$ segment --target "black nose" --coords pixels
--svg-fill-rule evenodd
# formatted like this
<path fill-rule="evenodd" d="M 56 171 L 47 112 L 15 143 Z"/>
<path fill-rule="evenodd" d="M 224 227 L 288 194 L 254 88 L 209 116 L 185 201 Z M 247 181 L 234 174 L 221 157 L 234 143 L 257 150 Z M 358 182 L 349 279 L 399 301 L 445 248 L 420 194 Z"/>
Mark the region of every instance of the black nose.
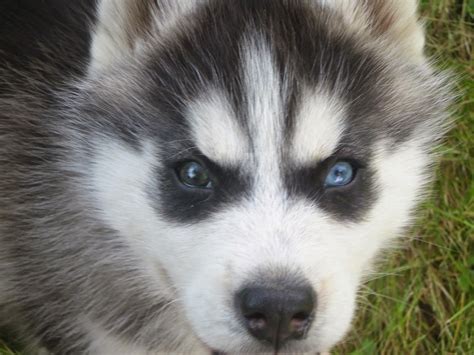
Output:
<path fill-rule="evenodd" d="M 246 327 L 250 333 L 257 339 L 267 341 L 277 346 L 286 340 L 295 339 L 302 339 L 306 334 L 311 324 L 316 301 L 316 295 L 311 287 L 302 286 L 286 289 L 282 288 L 260 287 L 252 287 L 246 288 L 239 292 L 236 299 Z"/>

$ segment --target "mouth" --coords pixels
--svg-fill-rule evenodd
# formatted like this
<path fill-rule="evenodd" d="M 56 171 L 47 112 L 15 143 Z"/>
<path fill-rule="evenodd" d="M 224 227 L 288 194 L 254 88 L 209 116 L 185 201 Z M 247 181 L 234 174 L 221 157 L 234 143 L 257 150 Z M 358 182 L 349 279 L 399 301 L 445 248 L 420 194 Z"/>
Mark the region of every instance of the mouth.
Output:
<path fill-rule="evenodd" d="M 219 351 L 213 350 L 211 350 L 211 355 L 228 355 L 227 353 Z M 278 355 L 279 353 L 279 351 L 275 350 L 277 351 L 274 351 L 273 355 Z M 322 355 L 321 353 L 317 352 L 312 355 Z"/>

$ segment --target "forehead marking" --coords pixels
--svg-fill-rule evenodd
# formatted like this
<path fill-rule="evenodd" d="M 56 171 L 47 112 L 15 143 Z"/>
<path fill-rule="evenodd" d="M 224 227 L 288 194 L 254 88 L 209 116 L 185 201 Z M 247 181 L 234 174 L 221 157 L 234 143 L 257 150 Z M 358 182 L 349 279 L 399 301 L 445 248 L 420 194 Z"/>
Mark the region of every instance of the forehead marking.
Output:
<path fill-rule="evenodd" d="M 210 159 L 223 165 L 235 166 L 244 161 L 248 150 L 248 139 L 237 122 L 235 113 L 231 105 L 225 96 L 216 90 L 214 90 L 194 102 L 189 106 L 187 114 L 189 118 L 194 141 L 199 150 Z"/>
<path fill-rule="evenodd" d="M 281 82 L 276 66 L 275 59 L 269 44 L 259 35 L 251 35 L 242 43 L 243 71 L 247 110 L 248 122 L 253 148 L 253 163 L 256 167 L 257 186 L 264 186 L 277 189 L 280 185 L 279 176 L 279 169 L 281 157 L 281 145 L 283 141 L 283 121 L 284 117 L 282 97 L 286 84 Z"/>
<path fill-rule="evenodd" d="M 325 159 L 332 155 L 337 147 L 345 128 L 345 109 L 342 103 L 335 98 L 334 96 L 313 90 L 309 90 L 304 93 L 296 119 L 295 131 L 292 139 L 291 156 L 295 163 L 301 165 L 305 165 L 320 161 Z"/>

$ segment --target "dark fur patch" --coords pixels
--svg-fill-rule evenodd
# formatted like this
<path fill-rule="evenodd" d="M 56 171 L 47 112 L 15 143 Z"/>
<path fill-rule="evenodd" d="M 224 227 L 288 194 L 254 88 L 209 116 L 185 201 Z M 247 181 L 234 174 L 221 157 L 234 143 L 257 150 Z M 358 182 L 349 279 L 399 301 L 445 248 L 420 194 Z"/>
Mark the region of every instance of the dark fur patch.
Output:
<path fill-rule="evenodd" d="M 183 148 L 186 153 L 182 159 L 178 152 L 168 150 L 162 155 L 175 158 L 168 160 L 165 159 L 163 168 L 157 169 L 156 175 L 159 177 L 159 188 L 156 194 L 149 194 L 156 203 L 158 210 L 171 220 L 186 224 L 202 220 L 212 214 L 225 208 L 225 204 L 235 204 L 250 193 L 251 179 L 240 171 L 238 169 L 220 166 L 206 158 L 199 151 Z M 193 160 L 199 162 L 209 170 L 213 185 L 213 189 L 201 189 L 184 186 L 179 180 L 176 173 L 177 162 L 179 162 L 180 158 L 184 161 Z M 151 191 L 156 191 L 156 189 L 151 189 Z"/>
<path fill-rule="evenodd" d="M 36 78 L 40 72 L 44 79 L 51 87 L 74 76 L 82 74 L 86 68 L 91 37 L 90 26 L 94 20 L 94 9 L 97 0 L 84 0 L 71 2 L 60 0 L 1 0 L 0 7 L 0 68 L 12 68 L 26 76 Z M 12 84 L 0 80 L 0 92 L 8 89 L 7 84 Z M 10 81 L 15 78 L 11 76 Z"/>

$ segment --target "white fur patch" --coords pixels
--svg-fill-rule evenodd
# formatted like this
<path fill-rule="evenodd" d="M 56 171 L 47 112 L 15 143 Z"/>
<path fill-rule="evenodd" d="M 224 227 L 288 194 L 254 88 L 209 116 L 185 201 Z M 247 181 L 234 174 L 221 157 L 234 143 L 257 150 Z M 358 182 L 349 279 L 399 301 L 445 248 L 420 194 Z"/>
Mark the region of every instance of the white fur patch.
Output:
<path fill-rule="evenodd" d="M 111 226 L 119 230 L 127 231 L 128 236 L 144 233 L 139 229 L 141 224 L 126 217 L 133 215 L 142 215 L 144 219 L 154 219 L 154 213 L 148 203 L 146 192 L 148 188 L 148 184 L 152 184 L 153 168 L 157 165 L 154 153 L 155 149 L 151 144 L 144 145 L 141 154 L 112 141 L 98 144 L 97 155 L 94 162 L 94 170 L 92 174 L 93 187 L 100 203 L 100 209 Z M 113 217 L 125 213 L 119 220 Z"/>
<path fill-rule="evenodd" d="M 269 44 L 258 35 L 254 34 L 245 40 L 240 47 L 243 53 L 243 66 L 245 90 L 247 96 L 249 128 L 251 132 L 256 171 L 256 179 L 261 182 L 256 185 L 277 188 L 278 190 L 279 184 L 277 177 L 279 173 L 280 149 L 283 133 L 283 122 L 284 118 L 282 98 L 284 94 L 286 83 L 281 82 L 277 70 L 274 56 Z"/>
<path fill-rule="evenodd" d="M 189 105 L 187 113 L 192 127 L 194 140 L 201 152 L 213 161 L 226 165 L 238 166 L 239 164 L 243 164 L 248 156 L 249 147 L 247 138 L 237 123 L 237 119 L 230 104 L 226 98 L 216 92 L 210 92 L 203 98 Z"/>
<path fill-rule="evenodd" d="M 158 165 L 155 154 L 156 148 L 150 143 L 144 143 L 141 152 L 135 151 L 117 142 L 112 141 L 104 142 L 98 143 L 91 174 L 92 184 L 92 197 L 96 199 L 97 212 L 101 219 L 124 236 L 132 248 L 140 254 L 149 245 L 143 245 L 143 236 L 150 234 L 150 225 L 156 219 L 154 210 L 149 200 L 147 193 L 156 182 L 154 170 Z M 164 277 L 154 270 L 152 265 L 147 263 L 145 258 L 142 266 L 151 275 L 151 279 L 155 279 L 158 285 L 166 284 Z M 166 288 L 161 288 L 163 295 L 168 296 Z"/>
<path fill-rule="evenodd" d="M 325 159 L 333 154 L 339 142 L 344 130 L 344 125 L 345 111 L 343 105 L 330 95 L 316 92 L 314 93 L 306 93 L 303 98 L 301 105 L 301 109 L 296 118 L 296 124 L 292 147 L 292 158 L 296 163 L 301 165 L 314 163 Z"/>
<path fill-rule="evenodd" d="M 403 228 L 410 222 L 413 210 L 419 201 L 425 195 L 421 193 L 431 181 L 427 168 L 431 163 L 428 152 L 426 152 L 419 146 L 424 142 L 416 141 L 412 141 L 399 148 L 394 152 L 390 152 L 385 148 L 387 143 L 381 143 L 376 151 L 376 156 L 374 164 L 376 168 L 380 195 L 377 205 L 372 209 L 371 214 L 367 219 L 374 226 L 379 230 L 381 240 L 385 237 L 394 237 L 401 233 Z"/>

